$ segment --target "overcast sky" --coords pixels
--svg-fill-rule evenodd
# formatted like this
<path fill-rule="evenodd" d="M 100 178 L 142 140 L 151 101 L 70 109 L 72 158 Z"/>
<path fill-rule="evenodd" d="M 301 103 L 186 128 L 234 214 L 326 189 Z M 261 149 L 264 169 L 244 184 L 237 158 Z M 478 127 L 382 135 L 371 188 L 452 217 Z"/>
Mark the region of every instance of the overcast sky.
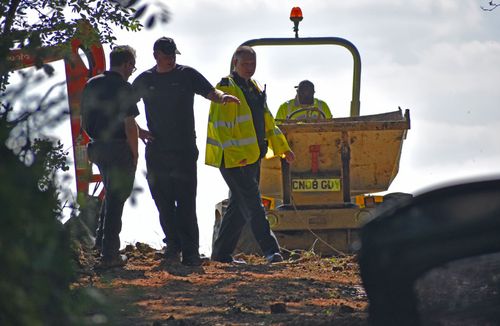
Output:
<path fill-rule="evenodd" d="M 140 72 L 153 66 L 152 44 L 161 35 L 174 38 L 182 55 L 178 55 L 178 63 L 193 66 L 215 85 L 229 70 L 230 57 L 237 46 L 246 40 L 269 37 L 293 37 L 292 24 L 288 18 L 292 6 L 301 6 L 304 17 L 298 34 L 302 37 L 342 37 L 354 43 L 360 52 L 362 61 L 361 114 L 381 113 L 395 110 L 399 107 L 410 110 L 411 126 L 404 144 L 399 173 L 389 190 L 415 193 L 464 178 L 500 175 L 500 11 L 484 12 L 480 7 L 489 1 L 469 0 L 369 0 L 346 1 L 303 0 L 166 0 L 172 15 L 169 24 L 137 33 L 119 32 L 117 44 L 131 44 L 138 51 L 137 71 L 128 81 L 132 81 Z M 282 102 L 294 96 L 294 87 L 301 79 L 309 79 L 316 84 L 316 96 L 328 103 L 335 117 L 348 116 L 352 82 L 352 57 L 344 48 L 331 46 L 257 47 L 257 70 L 254 78 L 267 85 L 269 106 L 274 114 Z M 209 254 L 215 203 L 227 197 L 227 188 L 217 169 L 203 165 L 209 101 L 197 95 L 195 103 L 195 114 L 200 156 L 198 167 L 198 216 L 201 239 L 201 252 Z M 122 244 L 140 241 L 159 246 L 162 236 L 155 207 L 145 181 L 145 162 L 141 158 L 135 182 L 145 190 L 134 208 L 128 203 L 124 213 Z M 141 126 L 146 127 L 142 104 L 138 121 Z M 139 149 L 144 155 L 144 145 Z"/>

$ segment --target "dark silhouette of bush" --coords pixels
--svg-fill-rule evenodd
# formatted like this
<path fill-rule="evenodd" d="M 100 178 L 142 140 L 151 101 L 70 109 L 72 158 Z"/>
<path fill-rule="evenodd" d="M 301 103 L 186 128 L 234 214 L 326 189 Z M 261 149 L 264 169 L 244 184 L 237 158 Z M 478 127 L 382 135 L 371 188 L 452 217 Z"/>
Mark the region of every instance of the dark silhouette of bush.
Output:
<path fill-rule="evenodd" d="M 6 144 L 14 125 L 8 121 L 5 103 L 1 103 L 0 114 L 0 264 L 0 325 L 67 325 L 76 323 L 75 307 L 69 287 L 74 275 L 69 235 L 59 220 L 60 206 L 54 184 L 47 176 L 47 159 L 64 156 L 60 146 L 55 146 L 49 141 L 35 141 L 36 146 L 29 146 L 29 142 L 24 147 L 23 153 L 30 152 L 30 164 L 21 161 L 19 154 L 15 154 Z"/>

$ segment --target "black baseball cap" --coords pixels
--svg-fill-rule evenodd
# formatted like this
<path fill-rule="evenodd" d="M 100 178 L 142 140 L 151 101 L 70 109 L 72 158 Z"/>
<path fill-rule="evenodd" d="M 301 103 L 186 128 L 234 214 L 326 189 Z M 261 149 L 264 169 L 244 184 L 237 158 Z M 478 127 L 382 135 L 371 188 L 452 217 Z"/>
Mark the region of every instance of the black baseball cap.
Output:
<path fill-rule="evenodd" d="M 311 81 L 307 80 L 305 80 L 301 81 L 297 86 L 294 87 L 297 88 L 308 87 L 312 88 L 313 91 L 314 89 L 314 85 Z"/>
<path fill-rule="evenodd" d="M 161 37 L 155 41 L 153 49 L 155 50 L 153 51 L 161 51 L 165 54 L 181 54 L 177 49 L 176 45 L 173 39 L 168 37 Z"/>

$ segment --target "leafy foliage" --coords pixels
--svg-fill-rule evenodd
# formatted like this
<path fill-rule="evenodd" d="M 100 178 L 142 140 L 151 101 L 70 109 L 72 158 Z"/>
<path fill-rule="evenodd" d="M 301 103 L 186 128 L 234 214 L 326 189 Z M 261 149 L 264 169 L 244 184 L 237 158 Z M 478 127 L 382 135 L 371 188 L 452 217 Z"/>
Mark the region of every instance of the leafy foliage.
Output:
<path fill-rule="evenodd" d="M 0 180 L 0 207 L 2 207 L 2 217 L 0 221 L 0 266 L 2 266 L 2 276 L 0 280 L 0 325 L 28 325 L 71 324 L 72 301 L 69 290 L 69 285 L 73 275 L 68 234 L 63 230 L 62 224 L 54 217 L 59 208 L 56 191 L 47 173 L 47 158 L 55 158 L 59 167 L 62 162 L 57 150 L 46 142 L 37 142 L 41 145 L 33 151 L 32 162 L 28 167 L 6 145 L 4 140 L 8 137 L 14 125 L 8 122 L 4 104 L 0 113 L 0 149 Z M 46 188 L 42 191 L 39 186 L 40 180 L 46 179 Z"/>
<path fill-rule="evenodd" d="M 56 171 L 67 170 L 67 153 L 63 149 L 61 142 L 47 137 L 46 132 L 58 124 L 67 114 L 67 107 L 63 104 L 66 100 L 61 84 L 56 84 L 43 96 L 26 94 L 33 88 L 48 81 L 45 74 L 23 73 L 22 82 L 2 93 L 0 104 L 0 187 L 0 207 L 2 207 L 2 216 L 0 220 L 0 266 L 2 266 L 2 276 L 0 280 L 0 325 L 34 325 L 79 324 L 77 310 L 81 301 L 75 302 L 74 293 L 70 291 L 70 284 L 75 276 L 73 268 L 73 255 L 69 231 L 64 228 L 60 221 L 62 216 L 61 194 L 56 181 Z"/>
<path fill-rule="evenodd" d="M 40 139 L 36 138 L 34 142 L 33 147 L 33 153 L 35 157 L 42 157 L 42 163 L 43 170 L 42 175 L 38 183 L 38 186 L 41 191 L 46 191 L 50 188 L 56 177 L 57 170 L 68 171 L 69 167 L 67 164 L 67 156 L 69 153 L 63 150 L 63 145 L 59 139 L 55 145 L 49 139 Z"/>
<path fill-rule="evenodd" d="M 18 48 L 27 49 L 39 55 L 43 52 L 39 47 L 58 46 L 65 44 L 74 36 L 77 23 L 81 21 L 86 21 L 95 29 L 99 31 L 99 41 L 103 44 L 114 44 L 116 39 L 112 28 L 118 28 L 133 32 L 141 30 L 142 26 L 140 19 L 145 19 L 147 28 L 154 26 L 158 22 L 166 23 L 169 19 L 169 12 L 165 5 L 160 2 L 154 3 L 158 10 L 146 16 L 145 13 L 150 6 L 146 0 L 89 0 L 85 1 L 77 0 L 14 0 L 12 1 L 0 1 L 0 53 L 0 90 L 4 90 L 8 83 L 9 61 L 4 59 L 9 55 L 11 49 Z M 44 60 L 39 60 L 37 67 L 41 69 Z"/>
<path fill-rule="evenodd" d="M 63 43 L 73 36 L 75 23 L 79 20 L 87 20 L 92 26 L 100 31 L 101 41 L 105 43 L 111 43 L 115 40 L 112 29 L 113 26 L 132 31 L 140 30 L 141 24 L 132 17 L 136 9 L 124 6 L 115 1 L 91 0 L 86 1 L 74 0 L 37 0 L 35 1 L 12 1 L 7 5 L 3 1 L 3 11 L 8 13 L 0 22 L 3 36 L 11 36 L 13 40 L 18 40 L 23 47 L 27 41 L 32 47 L 52 45 Z"/>

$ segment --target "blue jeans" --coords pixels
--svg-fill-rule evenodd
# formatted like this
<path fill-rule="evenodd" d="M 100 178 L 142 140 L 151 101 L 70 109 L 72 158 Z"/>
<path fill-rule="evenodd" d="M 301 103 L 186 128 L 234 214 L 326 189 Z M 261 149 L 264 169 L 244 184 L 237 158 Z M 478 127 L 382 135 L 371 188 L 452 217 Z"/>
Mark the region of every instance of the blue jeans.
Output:
<path fill-rule="evenodd" d="M 260 159 L 257 162 L 243 167 L 231 168 L 220 167 L 220 171 L 230 190 L 229 201 L 228 207 L 223 216 L 218 236 L 214 243 L 212 250 L 212 260 L 228 261 L 238 242 L 242 230 L 247 221 L 250 223 L 251 229 L 257 242 L 266 256 L 280 251 L 278 243 L 273 233 L 271 232 L 262 203 L 259 187 L 260 171 Z"/>

